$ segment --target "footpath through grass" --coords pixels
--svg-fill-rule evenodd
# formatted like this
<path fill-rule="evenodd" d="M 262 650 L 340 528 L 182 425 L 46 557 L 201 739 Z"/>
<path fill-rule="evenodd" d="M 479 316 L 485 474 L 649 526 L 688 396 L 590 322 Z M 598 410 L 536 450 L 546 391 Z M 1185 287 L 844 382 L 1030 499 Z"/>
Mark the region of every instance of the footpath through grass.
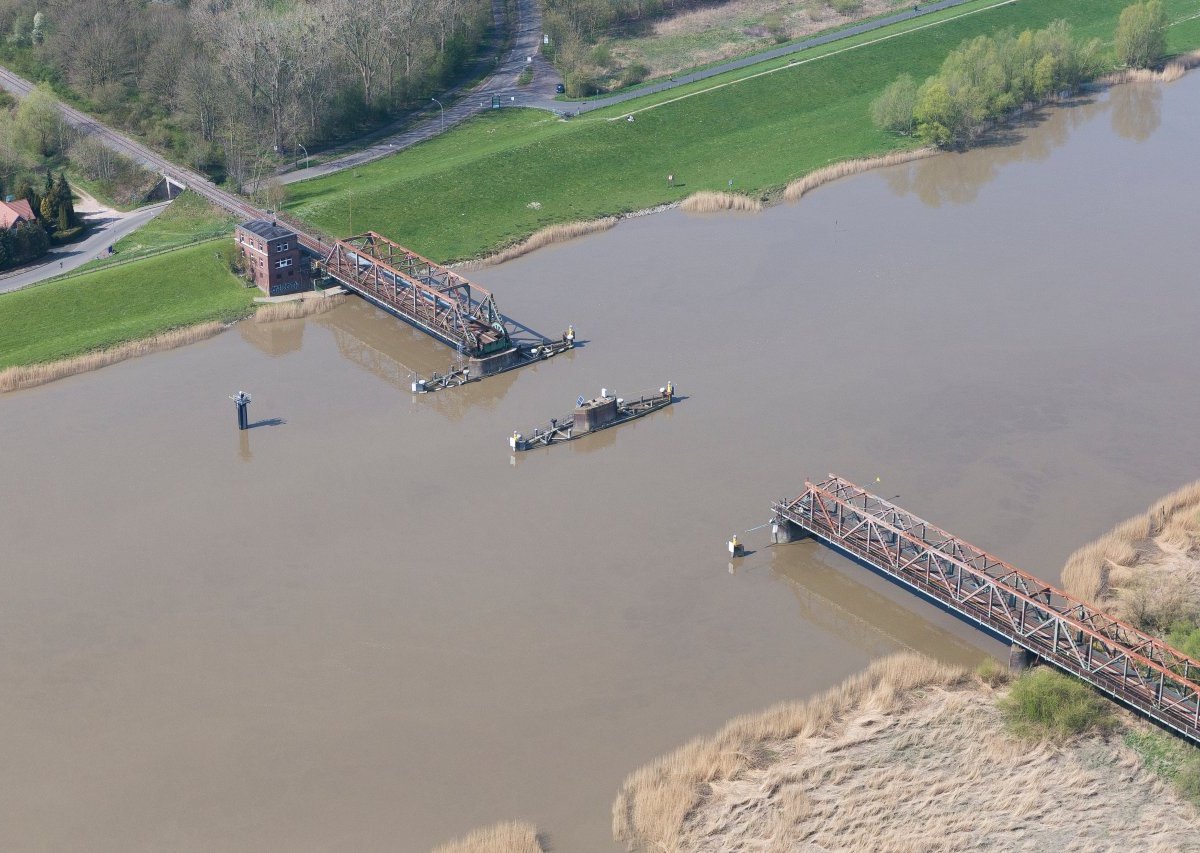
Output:
<path fill-rule="evenodd" d="M 134 259 L 230 234 L 238 220 L 230 213 L 213 205 L 202 197 L 187 190 L 169 204 L 165 210 L 145 225 L 114 244 L 114 254 L 81 266 L 79 270 L 86 271 L 129 261 Z"/>
<path fill-rule="evenodd" d="M 440 261 L 473 257 L 518 240 L 546 225 L 636 210 L 678 200 L 700 189 L 726 189 L 731 178 L 734 190 L 762 195 L 830 162 L 885 152 L 914 144 L 874 129 L 867 111 L 871 100 L 903 71 L 922 79 L 937 70 L 944 57 L 964 39 L 1006 28 L 1041 28 L 1059 17 L 1070 21 L 1077 36 L 1110 41 L 1119 15 L 1130 0 L 983 0 L 920 19 L 613 107 L 565 123 L 539 111 L 505 110 L 488 113 L 428 142 L 372 164 L 292 186 L 289 210 L 333 236 L 374 229 Z M 1200 46 L 1200 24 L 1190 22 L 1170 29 L 1170 48 L 1177 51 Z M 1200 0 L 1165 0 L 1169 16 L 1175 21 L 1200 13 Z M 675 174 L 675 188 L 667 186 L 666 175 Z M 619 118 L 633 112 L 633 123 Z"/>
<path fill-rule="evenodd" d="M 221 251 L 221 241 L 213 240 L 113 268 L 99 270 L 0 295 L 0 368 L 53 361 L 127 341 L 140 339 L 173 328 L 214 320 L 229 321 L 249 314 L 258 289 L 248 289 L 230 271 Z"/>

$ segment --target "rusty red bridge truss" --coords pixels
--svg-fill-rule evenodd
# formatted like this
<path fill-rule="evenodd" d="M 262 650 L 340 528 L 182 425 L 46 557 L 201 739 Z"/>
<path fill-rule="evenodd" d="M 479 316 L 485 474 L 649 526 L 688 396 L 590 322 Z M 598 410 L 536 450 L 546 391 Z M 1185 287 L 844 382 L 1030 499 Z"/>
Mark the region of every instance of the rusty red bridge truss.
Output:
<path fill-rule="evenodd" d="M 348 289 L 471 356 L 484 356 L 506 350 L 513 346 L 503 317 L 498 309 L 493 295 L 465 278 L 372 231 L 322 246 L 323 259 L 317 265 L 317 270 L 326 274 Z"/>
<path fill-rule="evenodd" d="M 1085 680 L 1098 689 L 1196 743 L 1200 743 L 1200 664 L 1145 632 L 1107 616 L 1100 611 L 845 480 L 833 475 L 818 484 L 806 483 L 806 491 L 796 499 L 775 503 L 773 522 L 778 541 L 789 541 L 807 533 L 944 606 L 950 611 L 1046 661 Z"/>

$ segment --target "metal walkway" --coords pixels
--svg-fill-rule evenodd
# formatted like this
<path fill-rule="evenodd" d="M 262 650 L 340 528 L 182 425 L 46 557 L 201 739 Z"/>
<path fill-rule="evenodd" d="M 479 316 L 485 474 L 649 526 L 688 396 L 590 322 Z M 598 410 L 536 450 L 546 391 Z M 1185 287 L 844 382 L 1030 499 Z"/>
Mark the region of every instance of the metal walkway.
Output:
<path fill-rule="evenodd" d="M 1117 620 L 845 480 L 830 474 L 826 481 L 808 484 L 799 498 L 774 504 L 773 531 L 780 542 L 811 535 L 911 588 L 953 612 L 1066 671 L 1200 745 L 1200 664 L 1154 637 Z"/>
<path fill-rule="evenodd" d="M 493 295 L 459 275 L 372 231 L 332 243 L 315 267 L 362 297 L 409 322 L 470 356 L 484 356 L 510 349 L 513 345 Z"/>

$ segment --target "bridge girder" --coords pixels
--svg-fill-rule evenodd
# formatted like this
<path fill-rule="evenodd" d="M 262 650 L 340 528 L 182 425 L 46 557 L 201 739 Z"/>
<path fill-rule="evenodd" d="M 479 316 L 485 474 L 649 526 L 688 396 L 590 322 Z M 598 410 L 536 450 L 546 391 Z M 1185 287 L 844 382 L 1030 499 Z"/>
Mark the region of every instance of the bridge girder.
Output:
<path fill-rule="evenodd" d="M 895 578 L 951 610 L 1072 673 L 1196 743 L 1200 743 L 1200 664 L 1157 638 L 1105 614 L 1086 603 L 1010 565 L 842 478 L 831 475 L 819 484 L 806 483 L 806 491 L 795 499 L 774 504 L 774 520 L 790 523 Z"/>

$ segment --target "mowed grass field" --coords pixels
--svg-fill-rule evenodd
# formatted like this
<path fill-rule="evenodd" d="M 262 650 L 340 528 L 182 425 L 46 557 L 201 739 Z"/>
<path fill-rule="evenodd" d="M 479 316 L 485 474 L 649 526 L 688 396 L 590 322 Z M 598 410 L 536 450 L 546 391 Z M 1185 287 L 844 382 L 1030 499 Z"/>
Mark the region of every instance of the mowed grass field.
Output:
<path fill-rule="evenodd" d="M 53 361 L 126 341 L 139 339 L 173 328 L 214 320 L 226 321 L 249 315 L 257 290 L 245 287 L 218 255 L 222 242 L 214 240 L 119 266 L 99 270 L 0 295 L 0 368 Z"/>
<path fill-rule="evenodd" d="M 1124 0 L 992 0 L 966 5 L 890 29 L 877 31 L 769 63 L 562 122 L 543 112 L 514 109 L 490 112 L 433 140 L 375 163 L 290 187 L 289 211 L 333 236 L 374 229 L 442 262 L 474 257 L 516 241 L 546 225 L 642 209 L 677 200 L 697 190 L 727 188 L 755 194 L 768 193 L 814 169 L 842 159 L 882 153 L 913 143 L 875 130 L 867 113 L 871 100 L 902 71 L 921 79 L 935 71 L 947 53 L 967 38 L 1004 29 L 1040 28 L 1060 17 L 1070 21 L 1077 35 L 1110 41 Z M 1170 48 L 1179 51 L 1200 46 L 1200 21 L 1194 19 L 1170 29 Z M 1200 14 L 1200 0 L 1166 0 L 1172 21 Z M 675 188 L 667 186 L 667 174 L 675 174 Z"/>

